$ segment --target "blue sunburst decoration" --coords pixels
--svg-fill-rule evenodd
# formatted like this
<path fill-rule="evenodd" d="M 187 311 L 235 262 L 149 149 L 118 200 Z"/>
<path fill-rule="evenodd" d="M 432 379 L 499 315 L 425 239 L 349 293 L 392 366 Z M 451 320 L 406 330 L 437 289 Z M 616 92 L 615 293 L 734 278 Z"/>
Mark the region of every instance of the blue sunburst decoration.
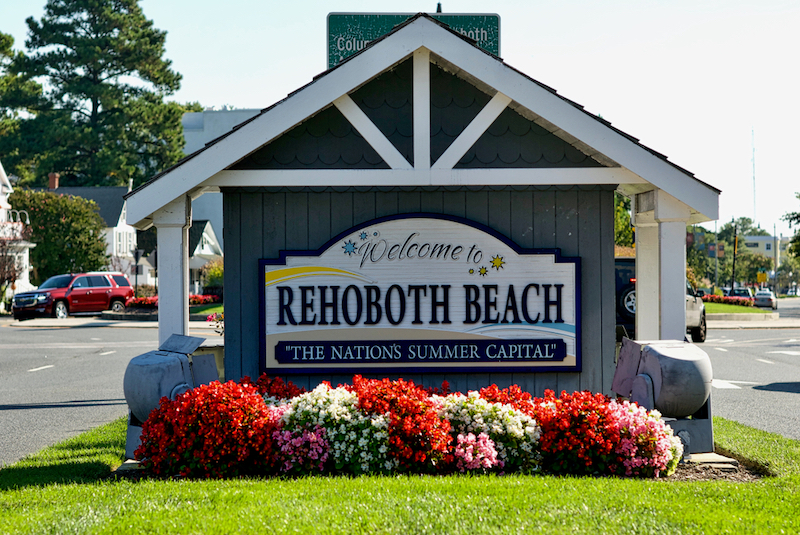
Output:
<path fill-rule="evenodd" d="M 363 241 L 367 239 L 368 238 L 368 234 L 366 231 L 362 231 L 360 234 L 360 239 Z"/>
<path fill-rule="evenodd" d="M 343 247 L 344 251 L 344 253 L 349 255 L 352 256 L 356 251 L 356 245 L 353 241 L 349 240 L 348 241 L 344 243 Z"/>

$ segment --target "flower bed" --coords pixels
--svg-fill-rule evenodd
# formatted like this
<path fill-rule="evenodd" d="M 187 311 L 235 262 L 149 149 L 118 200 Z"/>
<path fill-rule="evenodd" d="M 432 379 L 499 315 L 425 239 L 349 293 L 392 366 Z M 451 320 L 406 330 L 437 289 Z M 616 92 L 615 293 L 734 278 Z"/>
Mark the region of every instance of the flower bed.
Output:
<path fill-rule="evenodd" d="M 746 306 L 750 307 L 754 306 L 754 299 L 752 298 L 731 296 L 705 295 L 701 298 L 705 302 L 728 304 L 740 306 Z"/>
<path fill-rule="evenodd" d="M 132 308 L 157 309 L 158 307 L 158 296 L 154 296 L 150 297 L 137 297 L 130 300 L 128 306 Z M 221 302 L 220 296 L 214 295 L 201 295 L 191 294 L 189 297 L 189 305 L 193 306 L 200 305 L 212 304 Z"/>
<path fill-rule="evenodd" d="M 496 385 L 466 394 L 449 392 L 446 382 L 441 390 L 424 388 L 405 380 L 377 380 L 354 376 L 352 384 L 334 387 L 325 381 L 309 393 L 282 379 L 263 376 L 255 383 L 245 376 L 238 384 L 232 381 L 201 386 L 170 400 L 165 397 L 142 426 L 142 442 L 135 454 L 149 472 L 158 476 L 223 477 L 242 475 L 366 474 L 471 472 L 476 473 L 552 473 L 654 477 L 669 475 L 680 460 L 683 448 L 656 411 L 649 412 L 631 403 L 614 401 L 602 395 L 582 392 L 556 394 L 547 390 L 543 398 L 535 398 L 515 386 L 500 390 Z"/>

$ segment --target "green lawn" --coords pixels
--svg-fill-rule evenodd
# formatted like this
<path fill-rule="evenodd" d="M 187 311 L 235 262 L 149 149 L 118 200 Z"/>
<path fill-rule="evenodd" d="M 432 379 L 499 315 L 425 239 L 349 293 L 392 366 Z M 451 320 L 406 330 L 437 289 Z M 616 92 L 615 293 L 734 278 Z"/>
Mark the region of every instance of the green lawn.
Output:
<path fill-rule="evenodd" d="M 473 477 L 468 476 L 314 477 L 295 479 L 253 479 L 218 481 L 102 480 L 121 461 L 126 426 L 123 419 L 46 450 L 0 471 L 0 533 L 109 533 L 400 533 L 560 533 L 797 533 L 800 528 L 797 512 L 800 508 L 800 443 L 715 417 L 715 437 L 720 449 L 769 469 L 773 475 L 756 483 L 643 481 L 622 479 L 539 476 Z"/>
<path fill-rule="evenodd" d="M 763 314 L 772 312 L 772 310 L 768 309 L 735 305 L 720 303 L 713 303 L 709 302 L 705 304 L 705 309 L 707 314 L 718 313 L 744 313 Z"/>
<path fill-rule="evenodd" d="M 190 314 L 205 314 L 210 315 L 214 313 L 223 313 L 223 304 L 219 303 L 214 304 L 202 305 L 190 306 Z"/>

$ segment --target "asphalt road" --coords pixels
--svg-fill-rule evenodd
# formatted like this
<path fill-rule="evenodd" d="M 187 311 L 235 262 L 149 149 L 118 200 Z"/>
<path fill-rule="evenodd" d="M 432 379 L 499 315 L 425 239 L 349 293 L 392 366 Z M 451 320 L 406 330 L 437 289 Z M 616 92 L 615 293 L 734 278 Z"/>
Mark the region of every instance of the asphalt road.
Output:
<path fill-rule="evenodd" d="M 127 414 L 127 407 L 122 388 L 124 373 L 130 358 L 158 348 L 158 334 L 155 323 L 138 327 L 129 322 L 113 323 L 98 319 L 36 320 L 21 322 L 0 318 L 0 466 L 13 463 L 27 455 Z M 196 336 L 216 337 L 212 330 L 206 329 L 189 333 Z"/>
<path fill-rule="evenodd" d="M 706 343 L 697 345 L 708 353 L 712 363 L 714 380 L 712 386 L 712 413 L 760 429 L 780 434 L 787 437 L 800 440 L 800 297 L 779 300 L 778 311 L 782 320 L 792 320 L 796 328 L 769 328 L 771 322 L 758 322 L 760 329 L 715 329 L 711 322 Z"/>
<path fill-rule="evenodd" d="M 0 466 L 13 463 L 26 455 L 128 414 L 122 388 L 124 372 L 130 359 L 157 347 L 157 331 L 155 323 L 146 326 L 89 319 L 41 320 L 22 323 L 0 317 Z M 708 342 L 698 345 L 710 355 L 714 372 L 711 413 L 755 427 L 800 440 L 800 328 L 780 329 L 765 328 L 769 322 L 759 322 L 758 329 L 709 329 Z M 779 309 L 782 318 L 800 318 L 800 298 L 780 300 Z M 190 334 L 215 339 L 216 335 L 209 329 L 194 328 Z"/>

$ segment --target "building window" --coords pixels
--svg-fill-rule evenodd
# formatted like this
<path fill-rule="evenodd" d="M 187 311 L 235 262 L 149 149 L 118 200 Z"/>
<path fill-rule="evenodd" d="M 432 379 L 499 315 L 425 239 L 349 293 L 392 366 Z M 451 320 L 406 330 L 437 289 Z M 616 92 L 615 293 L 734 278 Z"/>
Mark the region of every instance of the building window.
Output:
<path fill-rule="evenodd" d="M 771 249 L 772 244 L 770 243 L 766 243 L 765 245 L 765 249 L 768 251 L 772 250 Z"/>

